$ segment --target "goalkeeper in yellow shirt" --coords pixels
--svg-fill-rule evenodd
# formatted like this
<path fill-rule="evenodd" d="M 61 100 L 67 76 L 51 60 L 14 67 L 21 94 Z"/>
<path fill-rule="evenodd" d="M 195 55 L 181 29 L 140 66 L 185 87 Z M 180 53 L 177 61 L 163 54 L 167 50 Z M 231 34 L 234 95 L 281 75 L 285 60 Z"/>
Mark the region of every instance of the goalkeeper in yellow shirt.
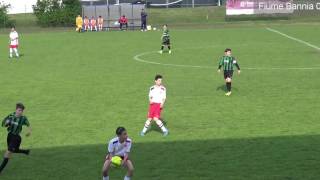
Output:
<path fill-rule="evenodd" d="M 80 33 L 82 31 L 83 21 L 81 16 L 79 14 L 76 19 L 76 31 Z"/>

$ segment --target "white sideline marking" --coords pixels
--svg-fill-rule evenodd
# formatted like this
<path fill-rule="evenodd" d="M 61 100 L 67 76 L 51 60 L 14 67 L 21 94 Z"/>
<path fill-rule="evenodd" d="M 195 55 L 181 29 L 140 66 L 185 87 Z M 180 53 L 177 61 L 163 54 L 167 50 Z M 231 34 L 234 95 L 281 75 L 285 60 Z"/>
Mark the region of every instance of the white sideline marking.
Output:
<path fill-rule="evenodd" d="M 288 38 L 292 40 L 296 41 L 305 45 L 313 48 L 317 50 L 320 50 L 320 47 L 317 46 L 302 40 L 288 35 L 277 30 L 270 28 L 266 28 L 267 30 L 278 34 Z"/>

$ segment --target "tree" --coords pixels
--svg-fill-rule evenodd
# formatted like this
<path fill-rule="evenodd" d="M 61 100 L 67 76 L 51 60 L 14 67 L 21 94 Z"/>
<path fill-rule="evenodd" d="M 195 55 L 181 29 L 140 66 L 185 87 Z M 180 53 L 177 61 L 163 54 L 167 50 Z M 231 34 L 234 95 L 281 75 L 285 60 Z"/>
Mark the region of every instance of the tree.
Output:
<path fill-rule="evenodd" d="M 33 6 L 34 13 L 38 19 L 38 23 L 43 26 L 73 26 L 74 24 L 75 18 L 81 11 L 81 4 L 79 0 L 37 0 L 37 4 Z"/>
<path fill-rule="evenodd" d="M 14 21 L 10 19 L 7 13 L 8 13 L 8 8 L 10 8 L 10 4 L 5 4 L 0 2 L 0 27 L 2 28 L 6 27 L 10 27 L 14 25 Z"/>

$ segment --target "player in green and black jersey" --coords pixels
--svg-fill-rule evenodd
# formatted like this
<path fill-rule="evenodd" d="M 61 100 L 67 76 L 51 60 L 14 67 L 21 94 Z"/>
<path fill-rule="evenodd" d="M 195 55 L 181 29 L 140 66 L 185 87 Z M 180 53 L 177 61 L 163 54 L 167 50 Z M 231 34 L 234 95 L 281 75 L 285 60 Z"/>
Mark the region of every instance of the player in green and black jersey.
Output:
<path fill-rule="evenodd" d="M 170 39 L 169 31 L 167 25 L 164 25 L 163 28 L 163 33 L 161 38 L 162 42 L 162 44 L 160 52 L 162 55 L 165 46 L 167 46 L 168 50 L 169 50 L 169 54 L 171 54 L 171 50 Z"/>
<path fill-rule="evenodd" d="M 234 66 L 236 66 L 238 70 L 238 74 L 240 74 L 240 67 L 237 61 L 231 54 L 231 49 L 229 48 L 228 47 L 225 51 L 225 55 L 221 57 L 220 61 L 219 62 L 218 71 L 220 74 L 221 68 L 222 68 L 224 72 L 224 76 L 226 84 L 227 90 L 226 96 L 230 96 L 231 94 L 231 83 L 234 70 Z"/>
<path fill-rule="evenodd" d="M 24 112 L 25 106 L 21 103 L 17 103 L 16 106 L 16 111 L 8 115 L 2 122 L 2 127 L 6 127 L 8 132 L 7 140 L 7 144 L 8 148 L 4 156 L 4 158 L 0 166 L 0 174 L 7 164 L 12 153 L 20 153 L 24 154 L 29 155 L 30 151 L 31 150 L 26 150 L 20 149 L 21 139 L 21 138 L 20 134 L 22 130 L 22 126 L 26 126 L 28 127 L 28 131 L 26 134 L 27 137 L 31 135 L 31 129 L 30 124 L 26 116 L 23 115 L 23 110 Z"/>

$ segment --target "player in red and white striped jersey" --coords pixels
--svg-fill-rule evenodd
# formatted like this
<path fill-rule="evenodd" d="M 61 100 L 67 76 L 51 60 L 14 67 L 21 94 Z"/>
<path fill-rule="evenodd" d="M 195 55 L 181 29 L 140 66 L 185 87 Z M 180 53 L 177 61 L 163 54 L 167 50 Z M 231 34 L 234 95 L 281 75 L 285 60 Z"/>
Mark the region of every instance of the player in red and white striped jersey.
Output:
<path fill-rule="evenodd" d="M 10 53 L 9 57 L 12 58 L 13 56 L 13 50 L 15 53 L 17 58 L 18 57 L 19 57 L 18 49 L 17 49 L 19 44 L 18 40 L 19 36 L 14 27 L 13 28 L 12 26 L 11 31 L 9 35 L 10 41 L 9 40 L 10 46 L 9 44 Z"/>
<path fill-rule="evenodd" d="M 163 108 L 164 104 L 166 100 L 166 89 L 162 84 L 162 76 L 160 75 L 156 75 L 155 78 L 155 85 L 150 88 L 149 95 L 149 107 L 148 118 L 143 129 L 140 134 L 142 136 L 144 136 L 148 129 L 153 119 L 162 131 L 164 136 L 166 136 L 168 135 L 168 131 L 161 120 L 160 121 L 161 116 L 161 112 Z"/>

